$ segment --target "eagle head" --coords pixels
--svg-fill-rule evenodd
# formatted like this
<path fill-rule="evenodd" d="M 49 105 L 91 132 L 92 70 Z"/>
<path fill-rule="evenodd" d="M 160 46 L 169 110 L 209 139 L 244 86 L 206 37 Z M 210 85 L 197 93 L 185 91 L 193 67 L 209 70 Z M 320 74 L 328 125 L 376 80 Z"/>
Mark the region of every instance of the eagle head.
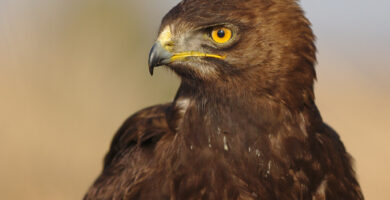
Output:
<path fill-rule="evenodd" d="M 215 86 L 228 87 L 245 87 L 250 86 L 255 92 L 263 92 L 287 98 L 298 95 L 284 93 L 298 92 L 300 97 L 305 95 L 312 96 L 312 89 L 315 76 L 314 65 L 316 61 L 315 55 L 316 50 L 314 43 L 315 38 L 310 27 L 310 23 L 305 17 L 296 0 L 216 0 L 212 1 L 204 0 L 184 0 L 171 10 L 163 19 L 157 40 L 150 53 L 149 62 L 150 73 L 152 74 L 155 67 L 166 65 L 180 76 L 184 80 L 188 80 Z"/>

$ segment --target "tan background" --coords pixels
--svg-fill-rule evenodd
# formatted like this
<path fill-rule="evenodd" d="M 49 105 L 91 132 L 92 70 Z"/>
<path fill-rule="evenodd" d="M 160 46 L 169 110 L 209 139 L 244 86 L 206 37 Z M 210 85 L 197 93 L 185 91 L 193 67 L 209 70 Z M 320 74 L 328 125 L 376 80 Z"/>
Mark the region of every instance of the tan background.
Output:
<path fill-rule="evenodd" d="M 149 76 L 147 70 L 147 56 L 154 39 L 161 18 L 178 0 L 81 0 L 0 0 L 0 199 L 16 199 L 63 200 L 80 199 L 101 169 L 102 159 L 116 130 L 126 117 L 143 107 L 172 99 L 178 84 L 177 76 L 166 70 L 158 69 L 153 78 Z M 356 168 L 367 199 L 378 200 L 390 200 L 389 184 L 390 154 L 389 130 L 390 118 L 389 48 L 390 44 L 389 34 L 390 14 L 386 14 L 389 3 L 358 0 L 352 2 L 304 0 L 302 4 L 314 25 L 314 29 L 318 37 L 319 57 L 318 74 L 319 80 L 316 86 L 317 102 L 325 120 L 339 132 L 348 149 L 356 159 Z"/>

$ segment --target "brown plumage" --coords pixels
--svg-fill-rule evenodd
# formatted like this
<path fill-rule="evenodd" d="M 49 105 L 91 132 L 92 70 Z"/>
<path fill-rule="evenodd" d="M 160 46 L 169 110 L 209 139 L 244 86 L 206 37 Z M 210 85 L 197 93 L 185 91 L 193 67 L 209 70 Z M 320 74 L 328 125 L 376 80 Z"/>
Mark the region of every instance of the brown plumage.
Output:
<path fill-rule="evenodd" d="M 323 122 L 314 100 L 313 85 L 316 76 L 314 66 L 316 61 L 314 39 L 310 24 L 295 0 L 185 0 L 172 9 L 163 19 L 158 40 L 151 52 L 149 64 L 152 73 L 155 66 L 166 65 L 181 77 L 181 85 L 173 102 L 144 109 L 130 117 L 117 132 L 105 160 L 103 171 L 87 193 L 84 199 L 190 199 L 204 199 L 208 200 L 233 199 L 321 200 L 325 199 L 362 200 L 363 196 L 353 170 L 350 157 L 339 138 L 338 134 Z M 213 30 L 231 30 L 232 35 L 227 42 L 220 43 L 213 39 Z M 226 32 L 218 32 L 218 37 L 225 36 Z"/>

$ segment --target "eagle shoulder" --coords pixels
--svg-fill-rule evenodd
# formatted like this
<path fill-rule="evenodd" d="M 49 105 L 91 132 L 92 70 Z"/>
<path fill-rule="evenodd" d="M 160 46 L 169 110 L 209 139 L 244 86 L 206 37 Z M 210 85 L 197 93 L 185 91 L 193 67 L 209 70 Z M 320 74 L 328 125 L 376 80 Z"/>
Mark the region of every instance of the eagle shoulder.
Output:
<path fill-rule="evenodd" d="M 112 141 L 110 149 L 106 156 L 104 160 L 104 168 L 108 168 L 112 163 L 116 159 L 122 155 L 120 154 L 135 147 L 136 146 L 142 149 L 147 150 L 152 149 L 156 143 L 163 135 L 169 131 L 169 128 L 167 123 L 166 114 L 169 109 L 171 104 L 165 104 L 163 105 L 158 105 L 146 108 L 136 113 L 128 118 L 123 124 L 117 132 L 114 137 Z"/>
<path fill-rule="evenodd" d="M 340 138 L 339 134 L 331 127 L 325 123 L 323 125 L 323 133 L 319 134 L 316 134 L 317 144 L 322 150 L 321 151 L 322 156 L 321 159 L 322 167 L 324 170 L 325 174 L 320 185 L 318 186 L 316 191 L 313 196 L 313 200 L 328 199 L 346 199 L 363 200 L 364 198 L 361 188 L 356 177 L 355 171 L 352 166 L 353 166 L 353 159 L 347 151 L 343 143 Z"/>
<path fill-rule="evenodd" d="M 158 141 L 166 134 L 171 132 L 167 123 L 166 114 L 169 110 L 171 104 L 165 104 L 163 105 L 158 105 L 143 109 L 128 118 L 119 129 L 112 140 L 109 152 L 105 155 L 103 171 L 91 187 L 84 198 L 85 200 L 90 199 L 109 199 L 126 196 L 132 196 L 132 194 L 123 194 L 123 189 L 120 188 L 123 187 L 129 188 L 128 184 L 136 186 L 137 180 L 142 179 L 146 176 L 150 163 L 154 156 L 153 151 Z"/>

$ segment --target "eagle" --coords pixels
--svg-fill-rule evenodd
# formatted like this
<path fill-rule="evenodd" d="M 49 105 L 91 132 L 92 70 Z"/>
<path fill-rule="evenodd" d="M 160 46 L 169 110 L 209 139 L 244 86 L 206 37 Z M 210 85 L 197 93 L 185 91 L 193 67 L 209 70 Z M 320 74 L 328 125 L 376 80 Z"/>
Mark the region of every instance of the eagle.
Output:
<path fill-rule="evenodd" d="M 166 14 L 162 21 L 157 40 L 150 51 L 149 60 L 149 70 L 152 75 L 156 67 L 165 66 L 177 74 L 182 80 L 173 102 L 146 108 L 129 117 L 115 135 L 105 159 L 102 172 L 84 196 L 85 200 L 127 199 L 164 200 L 312 200 L 360 200 L 364 199 L 353 168 L 352 159 L 335 131 L 324 122 L 315 103 L 313 85 L 316 79 L 315 65 L 316 61 L 315 35 L 297 0 L 183 0 Z"/>

